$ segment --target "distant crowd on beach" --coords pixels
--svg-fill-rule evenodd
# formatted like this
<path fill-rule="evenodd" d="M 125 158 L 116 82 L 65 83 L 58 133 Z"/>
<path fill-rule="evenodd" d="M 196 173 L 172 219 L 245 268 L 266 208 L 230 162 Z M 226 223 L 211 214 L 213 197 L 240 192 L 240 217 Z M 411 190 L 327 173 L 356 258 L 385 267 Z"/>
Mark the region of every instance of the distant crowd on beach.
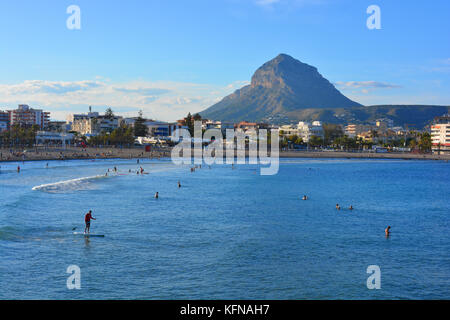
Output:
<path fill-rule="evenodd" d="M 27 161 L 50 160 L 66 160 L 89 159 L 107 159 L 120 158 L 124 159 L 143 158 L 151 158 L 149 159 L 170 157 L 171 153 L 171 148 L 161 148 L 146 153 L 142 148 L 122 148 L 105 147 L 101 148 L 89 147 L 86 148 L 72 147 L 54 149 L 50 148 L 35 147 L 33 148 L 24 148 L 19 150 L 9 149 L 0 149 L 0 161 Z"/>

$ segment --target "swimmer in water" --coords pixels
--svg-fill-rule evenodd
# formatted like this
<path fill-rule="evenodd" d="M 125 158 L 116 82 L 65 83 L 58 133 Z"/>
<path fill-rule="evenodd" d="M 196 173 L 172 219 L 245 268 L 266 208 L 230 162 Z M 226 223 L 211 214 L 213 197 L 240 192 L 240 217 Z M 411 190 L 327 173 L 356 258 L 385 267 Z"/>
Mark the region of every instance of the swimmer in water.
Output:
<path fill-rule="evenodd" d="M 155 197 L 155 199 L 158 199 L 159 198 L 159 194 L 160 193 L 156 192 Z"/>
<path fill-rule="evenodd" d="M 179 180 L 178 183 L 178 188 L 181 188 L 181 184 Z"/>
<path fill-rule="evenodd" d="M 352 204 L 351 206 L 350 204 L 349 210 L 353 210 Z"/>
<path fill-rule="evenodd" d="M 307 200 L 308 198 L 305 194 L 302 199 L 303 200 Z"/>
<path fill-rule="evenodd" d="M 340 204 L 336 204 L 336 209 L 339 210 L 341 209 L 339 205 Z"/>
<path fill-rule="evenodd" d="M 385 233 L 386 237 L 389 237 L 390 236 L 390 232 L 391 226 L 389 226 L 385 229 Z"/>

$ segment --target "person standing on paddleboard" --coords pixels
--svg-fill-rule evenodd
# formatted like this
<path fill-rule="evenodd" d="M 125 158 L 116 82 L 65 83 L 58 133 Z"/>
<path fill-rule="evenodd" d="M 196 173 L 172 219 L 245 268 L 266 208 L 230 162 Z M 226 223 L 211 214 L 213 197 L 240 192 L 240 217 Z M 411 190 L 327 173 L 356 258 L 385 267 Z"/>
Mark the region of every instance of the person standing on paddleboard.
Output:
<path fill-rule="evenodd" d="M 92 212 L 90 209 L 89 211 L 85 216 L 85 223 L 86 225 L 84 233 L 86 233 L 86 229 L 89 234 L 90 232 L 90 220 L 93 219 L 91 220 L 96 220 L 96 219 L 92 217 Z"/>

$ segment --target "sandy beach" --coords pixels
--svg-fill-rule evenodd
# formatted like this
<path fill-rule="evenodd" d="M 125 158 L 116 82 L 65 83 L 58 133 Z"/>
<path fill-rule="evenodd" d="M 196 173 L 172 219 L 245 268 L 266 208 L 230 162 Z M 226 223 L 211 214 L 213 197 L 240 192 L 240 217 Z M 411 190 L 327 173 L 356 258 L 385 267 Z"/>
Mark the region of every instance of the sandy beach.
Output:
<path fill-rule="evenodd" d="M 31 148 L 8 150 L 10 149 L 0 149 L 0 161 L 29 161 L 62 160 L 85 159 L 109 159 L 120 158 L 124 159 L 139 158 L 157 158 L 170 157 L 170 148 L 154 148 L 149 152 L 145 152 L 144 148 L 116 148 L 112 147 L 108 148 L 97 148 L 93 147 L 81 148 L 76 147 L 70 148 L 47 148 L 39 147 L 37 148 Z"/>
<path fill-rule="evenodd" d="M 167 147 L 153 148 L 150 152 L 146 152 L 143 147 L 127 148 L 116 148 L 112 147 L 100 148 L 95 148 L 91 147 L 85 148 L 80 148 L 76 147 L 63 149 L 64 148 L 47 148 L 39 147 L 37 148 L 31 148 L 8 150 L 10 149 L 0 149 L 0 161 L 32 161 L 86 159 L 109 159 L 120 158 L 125 159 L 138 158 L 142 159 L 167 158 L 171 156 L 171 148 Z M 379 153 L 357 152 L 331 151 L 283 151 L 278 155 L 282 158 L 351 158 L 382 159 L 432 160 L 450 160 L 450 155 L 421 154 L 417 153 Z"/>

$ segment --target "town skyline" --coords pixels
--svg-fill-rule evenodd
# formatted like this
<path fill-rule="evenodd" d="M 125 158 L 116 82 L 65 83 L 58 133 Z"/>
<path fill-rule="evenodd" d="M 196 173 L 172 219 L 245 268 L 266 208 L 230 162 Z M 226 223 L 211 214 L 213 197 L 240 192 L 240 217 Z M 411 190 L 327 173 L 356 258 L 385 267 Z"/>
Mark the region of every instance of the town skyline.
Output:
<path fill-rule="evenodd" d="M 449 105 L 450 63 L 448 38 L 449 22 L 443 17 L 450 7 L 445 1 L 407 3 L 401 2 L 377 1 L 381 11 L 381 30 L 369 30 L 366 26 L 367 8 L 371 3 L 355 3 L 351 1 L 220 1 L 212 3 L 201 1 L 185 4 L 181 2 L 155 3 L 132 1 L 130 5 L 100 1 L 93 3 L 81 0 L 76 3 L 81 9 L 81 30 L 66 29 L 67 7 L 73 3 L 66 1 L 56 4 L 50 1 L 37 2 L 1 3 L 0 18 L 5 27 L 0 29 L 0 35 L 8 46 L 0 55 L 0 109 L 11 108 L 23 103 L 50 111 L 53 120 L 64 120 L 70 112 L 84 112 L 89 104 L 96 110 L 109 106 L 122 116 L 132 116 L 142 109 L 146 117 L 166 121 L 174 121 L 187 114 L 202 111 L 249 82 L 252 74 L 260 65 L 284 51 L 308 64 L 313 65 L 346 96 L 364 105 L 389 104 L 410 104 Z M 182 28 L 167 23 L 175 19 Z M 14 28 L 14 38 L 10 32 Z"/>

